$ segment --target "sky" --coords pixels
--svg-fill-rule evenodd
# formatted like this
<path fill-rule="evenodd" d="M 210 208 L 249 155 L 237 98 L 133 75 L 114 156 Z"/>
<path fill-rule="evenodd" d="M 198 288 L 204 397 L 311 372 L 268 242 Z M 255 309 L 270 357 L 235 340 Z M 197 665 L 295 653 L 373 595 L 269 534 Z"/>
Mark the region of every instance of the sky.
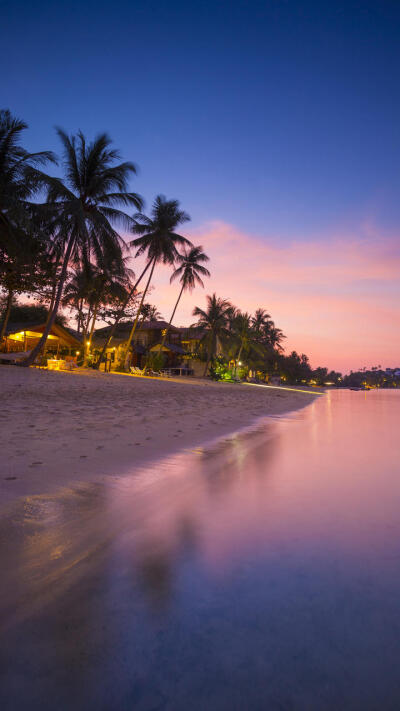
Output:
<path fill-rule="evenodd" d="M 140 170 L 130 187 L 145 197 L 147 209 L 158 192 L 179 200 L 192 219 L 184 233 L 209 253 L 211 277 L 204 291 L 185 296 L 176 319 L 181 325 L 191 323 L 193 304 L 204 305 L 206 293 L 216 292 L 248 312 L 263 306 L 287 335 L 285 349 L 308 353 L 313 365 L 324 365 L 344 372 L 361 367 L 400 365 L 400 239 L 400 2 L 383 0 L 319 2 L 238 0 L 118 2 L 22 2 L 0 2 L 0 60 L 1 104 L 29 123 L 24 145 L 33 150 L 60 150 L 54 126 L 73 132 L 81 129 L 89 138 L 106 129 L 125 159 L 134 161 Z M 151 297 L 167 318 L 177 291 L 167 285 L 169 275 L 160 270 Z"/>

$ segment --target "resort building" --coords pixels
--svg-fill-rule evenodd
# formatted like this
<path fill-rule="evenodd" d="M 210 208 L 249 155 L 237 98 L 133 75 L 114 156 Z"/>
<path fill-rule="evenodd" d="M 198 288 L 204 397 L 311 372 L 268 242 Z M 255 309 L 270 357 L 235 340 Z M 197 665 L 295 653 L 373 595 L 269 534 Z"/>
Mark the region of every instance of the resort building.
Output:
<path fill-rule="evenodd" d="M 9 323 L 6 329 L 5 339 L 1 345 L 1 352 L 4 354 L 19 354 L 28 353 L 36 346 L 44 331 L 46 323 L 27 323 Z M 45 345 L 44 354 L 61 355 L 78 355 L 82 348 L 82 342 L 79 334 L 71 329 L 68 329 L 58 324 L 53 324 Z"/>
<path fill-rule="evenodd" d="M 158 321 L 143 321 L 138 324 L 130 349 L 132 366 L 143 367 L 147 356 L 150 352 L 156 352 L 168 327 L 168 323 L 162 320 Z M 188 354 L 182 342 L 181 329 L 171 326 L 169 330 L 167 340 L 162 349 L 166 357 L 165 368 L 180 368 L 184 366 L 190 367 L 187 361 Z M 133 322 L 123 322 L 118 325 L 114 335 L 107 345 L 106 353 L 113 363 L 117 363 L 125 358 L 126 349 Z M 112 328 L 108 326 L 95 330 L 92 346 L 94 350 L 100 350 L 108 339 Z"/>

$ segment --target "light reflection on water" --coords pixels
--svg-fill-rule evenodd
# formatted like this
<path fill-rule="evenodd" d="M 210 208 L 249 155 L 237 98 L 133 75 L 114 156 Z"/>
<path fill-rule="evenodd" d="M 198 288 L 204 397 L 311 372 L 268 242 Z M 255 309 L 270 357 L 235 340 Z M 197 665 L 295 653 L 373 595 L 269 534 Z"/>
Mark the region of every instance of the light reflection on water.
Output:
<path fill-rule="evenodd" d="M 21 503 L 0 525 L 0 551 L 4 584 L 0 592 L 0 608 L 2 628 L 0 701 L 2 709 L 179 709 L 400 709 L 400 478 L 398 433 L 400 393 L 392 392 L 331 392 L 304 410 L 284 418 L 270 418 L 254 430 L 228 438 L 207 449 L 195 449 L 104 485 L 87 485 L 49 497 L 33 497 Z"/>

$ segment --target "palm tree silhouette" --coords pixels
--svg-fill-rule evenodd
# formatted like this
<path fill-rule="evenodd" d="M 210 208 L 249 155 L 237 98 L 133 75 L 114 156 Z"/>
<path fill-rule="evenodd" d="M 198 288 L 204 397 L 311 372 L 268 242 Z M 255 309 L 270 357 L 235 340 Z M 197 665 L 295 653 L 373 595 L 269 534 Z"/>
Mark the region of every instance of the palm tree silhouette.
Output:
<path fill-rule="evenodd" d="M 22 132 L 29 127 L 25 122 L 13 116 L 9 110 L 0 110 L 0 246 L 22 223 L 25 227 L 29 217 L 28 202 L 50 179 L 38 168 L 49 162 L 57 163 L 54 154 L 48 151 L 31 153 L 24 149 L 20 144 Z"/>
<path fill-rule="evenodd" d="M 48 177 L 39 168 L 49 162 L 56 162 L 54 155 L 49 151 L 30 153 L 20 145 L 22 132 L 28 127 L 25 122 L 13 116 L 9 110 L 0 110 L 0 269 L 2 280 L 7 296 L 0 337 L 0 344 L 5 333 L 15 293 L 29 291 L 34 279 L 37 275 L 38 259 L 44 252 L 43 232 L 32 221 L 34 206 L 28 201 L 46 184 Z"/>
<path fill-rule="evenodd" d="M 68 266 L 72 257 L 76 262 L 82 255 L 85 260 L 89 261 L 92 254 L 99 260 L 117 260 L 122 258 L 122 251 L 125 244 L 111 223 L 119 224 L 126 228 L 131 227 L 132 219 L 117 206 L 134 206 L 140 210 L 143 203 L 140 195 L 128 191 L 128 179 L 132 174 L 136 174 L 136 166 L 130 162 L 115 163 L 120 159 L 119 153 L 111 147 L 111 141 L 107 134 L 100 134 L 88 145 L 82 132 L 70 137 L 60 128 L 57 132 L 63 146 L 65 174 L 65 183 L 60 179 L 53 178 L 48 189 L 47 204 L 43 206 L 58 228 L 58 240 L 64 248 L 62 265 L 54 307 L 42 336 L 28 358 L 22 364 L 26 366 L 32 364 L 44 345 L 56 317 L 67 276 Z"/>
<path fill-rule="evenodd" d="M 180 264 L 173 273 L 170 279 L 170 283 L 179 278 L 181 288 L 166 330 L 160 344 L 159 351 L 160 353 L 166 341 L 167 336 L 176 311 L 182 295 L 185 290 L 192 291 L 197 284 L 204 288 L 204 284 L 200 276 L 206 277 L 210 277 L 210 272 L 204 267 L 202 263 L 209 261 L 209 257 L 203 252 L 203 246 L 198 246 L 191 248 L 176 256 L 176 262 Z"/>
<path fill-rule="evenodd" d="M 251 320 L 255 335 L 258 338 L 262 337 L 266 328 L 270 322 L 271 317 L 269 313 L 268 314 L 264 308 L 258 308 L 255 313 Z"/>

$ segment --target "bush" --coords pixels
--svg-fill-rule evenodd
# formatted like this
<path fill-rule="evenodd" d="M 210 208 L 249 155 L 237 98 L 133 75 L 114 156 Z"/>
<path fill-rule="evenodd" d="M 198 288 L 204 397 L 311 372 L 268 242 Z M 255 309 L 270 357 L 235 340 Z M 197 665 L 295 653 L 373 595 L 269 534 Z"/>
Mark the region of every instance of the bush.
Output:
<path fill-rule="evenodd" d="M 217 356 L 217 358 L 213 362 L 210 367 L 209 372 L 211 379 L 218 381 L 224 381 L 231 382 L 233 381 L 232 374 L 228 367 L 227 363 L 221 356 Z"/>
<path fill-rule="evenodd" d="M 146 362 L 146 368 L 152 370 L 157 371 L 161 370 L 164 366 L 164 356 L 162 352 L 154 351 L 156 352 L 151 352 L 147 355 Z"/>

